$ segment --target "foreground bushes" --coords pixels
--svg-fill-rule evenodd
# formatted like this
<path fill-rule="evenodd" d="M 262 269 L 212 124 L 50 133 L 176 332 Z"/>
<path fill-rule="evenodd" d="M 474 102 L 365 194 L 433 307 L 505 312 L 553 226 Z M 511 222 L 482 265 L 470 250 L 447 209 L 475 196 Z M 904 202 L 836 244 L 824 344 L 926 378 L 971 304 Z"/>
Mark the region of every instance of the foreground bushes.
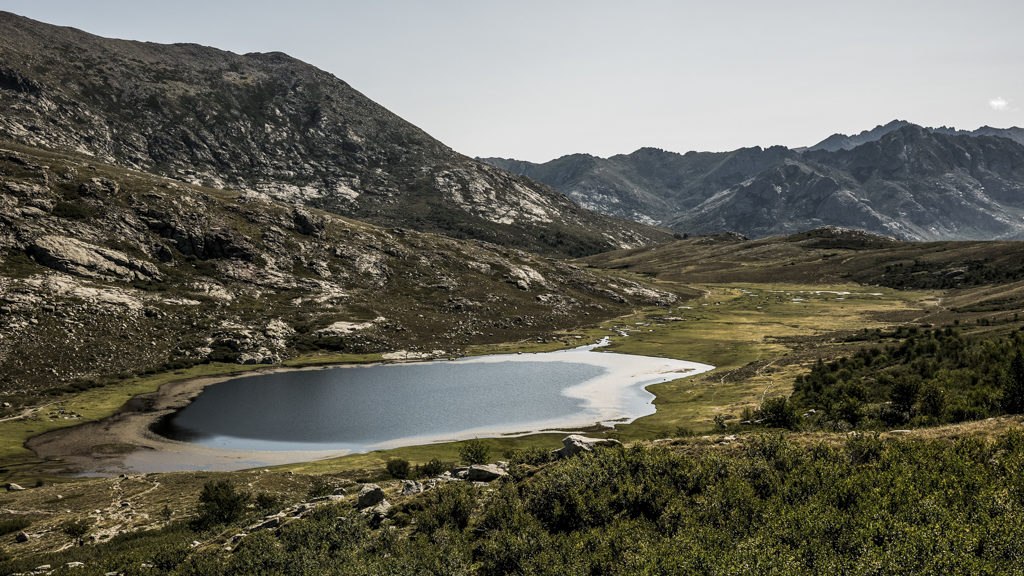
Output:
<path fill-rule="evenodd" d="M 93 565 L 124 567 L 126 555 L 160 557 L 160 565 L 149 573 L 206 574 L 754 574 L 1012 574 L 1024 563 L 1024 434 L 1014 430 L 994 439 L 884 441 L 873 434 L 853 435 L 838 443 L 797 444 L 778 434 L 743 438 L 741 447 L 691 448 L 689 453 L 645 446 L 608 450 L 550 465 L 531 477 L 482 490 L 458 482 L 429 492 L 405 505 L 399 526 L 374 529 L 348 505 L 321 509 L 311 518 L 248 536 L 233 553 L 215 547 L 189 553 L 186 543 L 195 537 L 178 526 L 168 530 L 168 539 L 152 535 L 137 539 L 138 548 L 127 552 L 124 542 L 85 547 Z M 56 555 L 24 561 L 25 567 L 82 557 L 78 549 L 75 558 Z M 20 563 L 0 564 L 0 572 L 25 569 Z"/>

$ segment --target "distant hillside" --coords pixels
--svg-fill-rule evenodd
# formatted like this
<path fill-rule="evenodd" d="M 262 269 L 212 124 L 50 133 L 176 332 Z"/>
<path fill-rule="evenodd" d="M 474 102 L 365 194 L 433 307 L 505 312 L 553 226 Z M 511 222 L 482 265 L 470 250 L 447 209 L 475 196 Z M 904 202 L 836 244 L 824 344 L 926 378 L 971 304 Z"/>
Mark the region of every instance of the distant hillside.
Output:
<path fill-rule="evenodd" d="M 605 159 L 581 155 L 567 156 L 541 165 L 505 159 L 486 159 L 495 165 L 553 186 L 586 207 L 648 223 L 666 225 L 681 233 L 711 233 L 730 231 L 753 237 L 787 234 L 824 226 L 856 228 L 908 240 L 1024 239 L 1024 131 L 1018 128 L 998 129 L 985 127 L 969 132 L 947 128 L 929 129 L 898 120 L 854 136 L 835 135 L 814 146 L 799 151 L 781 147 L 740 149 L 732 152 L 680 154 L 649 148 Z"/>
<path fill-rule="evenodd" d="M 100 38 L 75 29 L 56 27 L 0 11 L 0 138 L 44 148 L 79 151 L 105 162 L 207 186 L 253 190 L 270 198 L 376 222 L 561 254 L 578 255 L 665 238 L 664 233 L 583 210 L 555 191 L 462 156 L 372 101 L 332 75 L 281 53 L 237 54 L 191 44 L 164 45 Z"/>

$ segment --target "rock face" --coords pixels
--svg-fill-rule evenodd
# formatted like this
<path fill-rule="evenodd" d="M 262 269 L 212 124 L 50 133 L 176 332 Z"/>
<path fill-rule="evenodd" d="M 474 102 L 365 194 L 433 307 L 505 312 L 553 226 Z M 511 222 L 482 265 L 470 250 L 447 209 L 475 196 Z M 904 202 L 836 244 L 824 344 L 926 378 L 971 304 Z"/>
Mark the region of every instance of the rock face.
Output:
<path fill-rule="evenodd" d="M 385 495 L 381 487 L 375 484 L 366 484 L 358 491 L 356 506 L 359 509 L 365 509 L 376 505 L 384 501 Z"/>
<path fill-rule="evenodd" d="M 73 238 L 48 235 L 33 240 L 28 252 L 40 263 L 54 269 L 82 276 L 116 278 L 131 280 L 155 280 L 160 278 L 160 274 L 156 266 L 151 263 L 131 258 L 122 252 L 89 244 Z"/>
<path fill-rule="evenodd" d="M 555 451 L 556 455 L 563 458 L 567 457 L 571 457 L 584 452 L 591 452 L 597 447 L 620 447 L 623 445 L 618 440 L 612 439 L 607 439 L 591 438 L 580 435 L 570 435 L 563 439 L 563 447 Z"/>
<path fill-rule="evenodd" d="M 567 156 L 541 165 L 505 159 L 486 159 L 493 164 L 553 186 L 588 208 L 669 227 L 680 233 L 707 234 L 729 231 L 753 237 L 795 233 L 826 226 L 854 228 L 905 240 L 980 240 L 1024 238 L 1024 222 L 1017 216 L 1024 208 L 1024 130 L 984 128 L 969 132 L 946 128 L 926 128 L 898 120 L 854 136 L 836 135 L 810 148 L 797 150 L 780 147 L 739 149 L 733 152 L 680 154 L 649 148 L 604 159 L 581 155 Z"/>
<path fill-rule="evenodd" d="M 581 255 L 615 247 L 636 246 L 664 236 L 662 232 L 586 211 L 547 187 L 462 156 L 369 99 L 338 78 L 282 53 L 240 55 L 192 44 L 162 45 L 100 38 L 74 29 L 53 26 L 0 12 L 0 138 L 35 146 L 84 152 L 104 162 L 160 174 L 191 183 L 246 190 L 295 205 L 294 223 L 303 234 L 316 236 L 319 224 L 303 208 L 314 207 L 387 225 L 451 234 L 553 253 Z M 204 246 L 218 243 L 216 238 L 181 238 L 179 223 L 165 219 L 166 232 L 182 250 L 196 239 Z"/>

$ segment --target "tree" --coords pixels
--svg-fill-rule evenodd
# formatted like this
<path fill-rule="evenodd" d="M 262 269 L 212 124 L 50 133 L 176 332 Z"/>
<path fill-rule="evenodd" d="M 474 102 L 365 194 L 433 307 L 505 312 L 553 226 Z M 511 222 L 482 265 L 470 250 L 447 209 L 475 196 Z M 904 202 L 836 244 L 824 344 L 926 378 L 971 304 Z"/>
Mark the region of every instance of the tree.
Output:
<path fill-rule="evenodd" d="M 478 439 L 475 439 L 465 442 L 459 451 L 460 457 L 463 462 L 468 465 L 487 463 L 489 456 L 490 450 L 486 443 Z"/>
<path fill-rule="evenodd" d="M 1024 355 L 1019 350 L 1011 362 L 1009 376 L 1005 381 L 1002 399 L 1003 408 L 1007 413 L 1016 414 L 1024 413 Z"/>
<path fill-rule="evenodd" d="M 934 383 L 929 383 L 923 387 L 920 394 L 919 407 L 921 413 L 937 419 L 942 417 L 946 409 L 946 393 L 943 388 Z"/>
<path fill-rule="evenodd" d="M 229 480 L 207 481 L 199 497 L 199 513 L 198 522 L 202 527 L 229 523 L 241 517 L 250 499 L 250 493 L 243 491 L 237 490 Z"/>
<path fill-rule="evenodd" d="M 784 397 L 775 397 L 767 399 L 763 402 L 759 410 L 759 415 L 764 425 L 772 427 L 784 428 L 793 430 L 797 428 L 799 424 L 799 417 L 794 406 Z"/>

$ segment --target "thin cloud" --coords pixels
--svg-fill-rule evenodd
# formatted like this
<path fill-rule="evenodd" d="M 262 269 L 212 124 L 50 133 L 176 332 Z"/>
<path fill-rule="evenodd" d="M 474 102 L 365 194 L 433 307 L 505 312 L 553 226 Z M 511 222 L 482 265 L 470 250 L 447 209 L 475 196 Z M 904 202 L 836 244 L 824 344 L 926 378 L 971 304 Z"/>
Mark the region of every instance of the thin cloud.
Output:
<path fill-rule="evenodd" d="M 988 104 L 992 110 L 999 111 L 1004 111 L 1008 109 L 1009 105 L 1009 101 L 1001 97 L 997 97 L 990 100 Z"/>

